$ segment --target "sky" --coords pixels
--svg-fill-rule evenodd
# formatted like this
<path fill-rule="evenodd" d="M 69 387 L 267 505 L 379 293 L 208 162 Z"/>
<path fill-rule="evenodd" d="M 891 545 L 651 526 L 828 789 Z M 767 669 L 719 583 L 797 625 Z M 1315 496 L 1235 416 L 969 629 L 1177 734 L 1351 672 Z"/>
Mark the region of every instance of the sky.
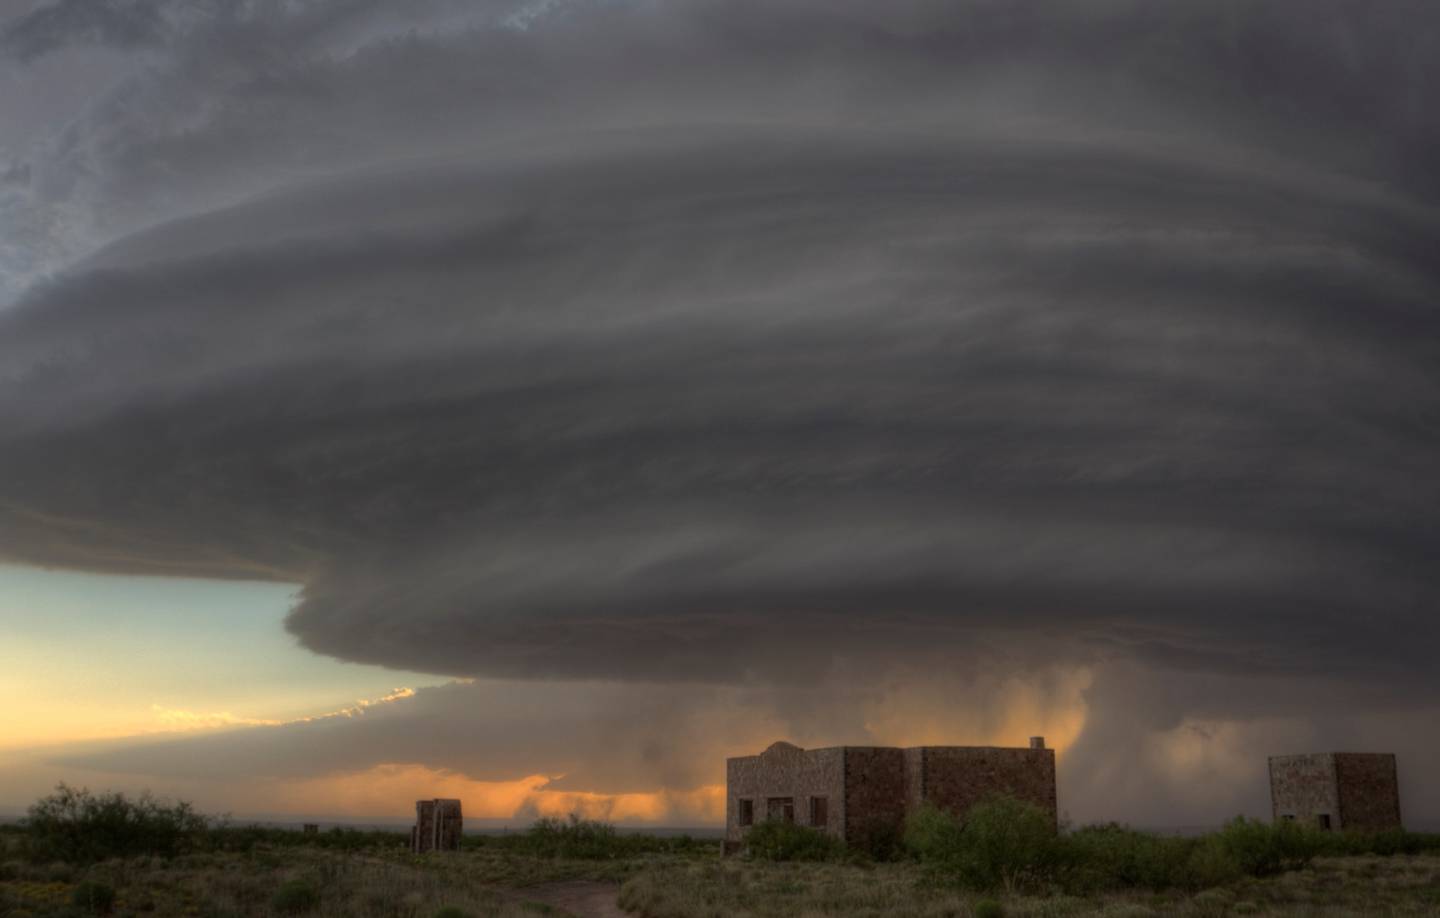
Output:
<path fill-rule="evenodd" d="M 509 823 L 572 811 L 634 824 L 709 825 L 723 820 L 723 760 L 783 739 L 800 744 L 1007 744 L 1043 734 L 1058 751 L 1060 810 L 1072 820 L 1196 826 L 1268 811 L 1265 756 L 1302 751 L 1395 751 L 1410 823 L 1440 822 L 1439 763 L 1440 477 L 1440 9 L 1423 0 L 0 0 L 0 693 L 0 807 L 21 808 L 57 780 L 183 796 L 214 812 L 401 821 L 420 797 L 461 796 L 469 818 Z"/>

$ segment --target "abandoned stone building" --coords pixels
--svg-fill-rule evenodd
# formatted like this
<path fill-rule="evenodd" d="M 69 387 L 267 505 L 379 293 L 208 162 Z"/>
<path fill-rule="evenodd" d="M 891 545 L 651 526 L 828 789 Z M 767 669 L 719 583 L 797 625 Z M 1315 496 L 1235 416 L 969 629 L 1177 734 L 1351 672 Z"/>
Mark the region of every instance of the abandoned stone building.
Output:
<path fill-rule="evenodd" d="M 463 826 L 461 801 L 454 799 L 417 800 L 416 807 L 416 823 L 411 832 L 411 849 L 413 853 L 422 853 L 430 851 L 451 851 L 459 849 Z"/>
<path fill-rule="evenodd" d="M 1001 792 L 1035 804 L 1057 816 L 1055 753 L 1037 736 L 1028 748 L 938 746 L 905 748 L 842 746 L 807 750 L 779 741 L 758 755 L 727 759 L 726 850 L 738 849 L 751 825 L 770 819 L 812 826 L 853 844 L 875 828 L 899 828 L 909 812 L 925 801 L 960 815 L 985 797 Z"/>
<path fill-rule="evenodd" d="M 1401 827 L 1396 757 L 1392 754 L 1323 753 L 1269 757 L 1273 820 L 1306 823 L 1324 829 L 1380 830 Z"/>

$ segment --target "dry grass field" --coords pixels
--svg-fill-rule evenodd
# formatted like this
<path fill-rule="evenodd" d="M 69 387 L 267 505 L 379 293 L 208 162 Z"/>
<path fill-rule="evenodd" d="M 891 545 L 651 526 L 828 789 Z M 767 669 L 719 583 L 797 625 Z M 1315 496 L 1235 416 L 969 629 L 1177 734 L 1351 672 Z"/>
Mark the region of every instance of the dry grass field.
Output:
<path fill-rule="evenodd" d="M 1440 856 L 1323 858 L 1307 868 L 1260 880 L 1250 879 L 1194 893 L 1109 893 L 1091 897 L 978 895 L 936 885 L 926 873 L 911 865 L 758 864 L 720 861 L 658 865 L 635 876 L 622 889 L 620 904 L 634 914 L 654 918 L 749 916 L 753 918 L 824 916 L 859 918 L 900 915 L 922 918 L 962 918 L 977 914 L 977 906 L 988 900 L 1000 904 L 1000 914 L 1014 918 L 1066 918 L 1070 916 L 1219 918 L 1232 915 L 1307 916 L 1363 916 L 1440 915 Z"/>
<path fill-rule="evenodd" d="M 85 916 L 205 918 L 510 918 L 543 914 L 581 918 L 881 918 L 1037 918 L 1075 916 L 1222 918 L 1226 916 L 1440 916 L 1440 836 L 1394 831 L 1371 835 L 1332 833 L 1238 819 L 1206 837 L 1169 838 L 1110 825 L 1056 833 L 1048 817 L 1007 798 L 974 806 L 963 823 L 939 811 L 917 814 L 894 845 L 868 852 L 852 850 L 808 828 L 768 822 L 751 829 L 747 857 L 720 858 L 717 844 L 680 837 L 623 834 L 599 822 L 542 820 L 526 832 L 464 838 L 463 851 L 413 855 L 403 833 L 338 830 L 311 835 L 277 829 L 230 826 L 197 816 L 188 807 L 62 788 L 32 808 L 26 827 L 0 827 L 0 918 L 81 918 Z"/>
<path fill-rule="evenodd" d="M 987 899 L 1012 918 L 1052 916 L 1194 916 L 1440 916 L 1440 856 L 1321 858 L 1306 868 L 1263 879 L 1249 879 L 1194 893 L 1109 893 L 1088 897 L 1056 895 L 979 895 L 938 882 L 932 873 L 914 864 L 766 863 L 726 860 L 704 853 L 645 855 L 607 860 L 553 858 L 487 848 L 415 858 L 396 847 L 363 852 L 296 846 L 229 853 L 185 855 L 168 861 L 148 857 L 104 862 L 83 869 L 60 863 L 36 865 L 7 860 L 0 869 L 0 915 L 4 918 L 60 918 L 106 912 L 73 904 L 83 882 L 101 882 L 115 891 L 111 915 L 201 918 L 302 915 L 371 918 L 514 918 L 537 915 L 600 914 L 583 902 L 571 913 L 552 892 L 564 881 L 586 881 L 614 894 L 623 913 L 654 918 L 743 916 L 867 918 L 890 915 L 959 918 L 985 914 Z M 291 883 L 314 891 L 314 899 L 290 905 L 281 893 Z"/>

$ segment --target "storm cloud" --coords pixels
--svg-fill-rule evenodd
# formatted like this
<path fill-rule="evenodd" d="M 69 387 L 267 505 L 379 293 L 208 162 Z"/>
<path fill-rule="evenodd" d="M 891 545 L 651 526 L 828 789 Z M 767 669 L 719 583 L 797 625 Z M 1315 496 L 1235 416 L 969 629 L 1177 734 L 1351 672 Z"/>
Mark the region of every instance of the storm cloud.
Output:
<path fill-rule="evenodd" d="M 386 4 L 336 1 L 212 10 L 161 3 L 48 4 L 3 26 L 12 69 L 99 46 L 139 61 L 127 80 L 27 151 L 6 150 L 17 228 L 53 244 L 0 264 L 20 292 L 0 314 L 0 555 L 17 562 L 82 570 L 276 580 L 304 585 L 287 626 L 308 648 L 349 660 L 478 679 L 601 681 L 624 712 L 651 692 L 694 693 L 692 711 L 745 710 L 757 685 L 798 698 L 815 686 L 878 680 L 918 665 L 966 669 L 992 647 L 1019 672 L 1112 665 L 1161 685 L 1241 680 L 1306 689 L 1159 694 L 1158 730 L 1199 718 L 1299 717 L 1320 696 L 1349 713 L 1431 709 L 1440 699 L 1435 673 L 1440 436 L 1439 12 L 1426 2 L 739 2 Z M 532 744 L 482 761 L 431 751 L 466 773 L 523 773 L 524 750 L 570 774 L 583 765 Z M 617 770 L 685 788 L 704 777 L 683 764 L 626 763 Z M 399 706 L 503 709 L 463 685 Z M 1121 702 L 1116 676 L 1097 681 L 1090 708 Z M 875 735 L 843 718 L 815 738 Z M 593 787 L 625 784 L 599 767 Z"/>

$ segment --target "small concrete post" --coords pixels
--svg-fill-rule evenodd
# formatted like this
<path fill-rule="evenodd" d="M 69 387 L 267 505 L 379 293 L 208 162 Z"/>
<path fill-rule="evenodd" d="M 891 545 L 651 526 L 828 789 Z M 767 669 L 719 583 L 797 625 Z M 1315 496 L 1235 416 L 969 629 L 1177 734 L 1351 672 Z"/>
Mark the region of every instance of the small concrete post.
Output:
<path fill-rule="evenodd" d="M 1044 736 L 1036 736 L 1030 738 L 1029 745 L 1031 749 L 1044 749 L 1046 748 Z"/>

